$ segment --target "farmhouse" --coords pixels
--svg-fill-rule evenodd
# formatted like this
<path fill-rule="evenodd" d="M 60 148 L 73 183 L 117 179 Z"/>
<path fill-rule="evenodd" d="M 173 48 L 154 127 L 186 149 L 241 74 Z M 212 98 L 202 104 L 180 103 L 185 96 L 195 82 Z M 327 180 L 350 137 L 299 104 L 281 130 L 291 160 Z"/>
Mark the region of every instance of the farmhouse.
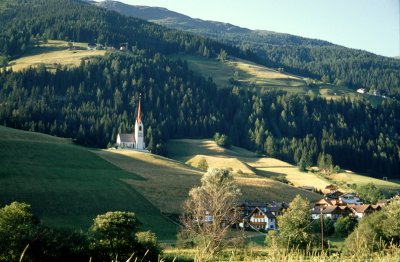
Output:
<path fill-rule="evenodd" d="M 120 148 L 124 148 L 129 149 L 140 151 L 146 151 L 145 147 L 144 136 L 144 127 L 142 121 L 141 103 L 141 99 L 139 95 L 139 99 L 136 117 L 134 130 L 134 134 L 126 133 L 119 133 L 117 136 L 116 146 Z"/>
<path fill-rule="evenodd" d="M 286 208 L 288 208 L 288 204 L 284 202 L 263 202 L 245 201 L 239 206 L 242 212 L 241 223 L 238 225 L 243 228 L 251 228 L 261 230 L 277 230 L 276 216 L 281 215 Z"/>
<path fill-rule="evenodd" d="M 259 208 L 255 208 L 250 214 L 249 219 L 249 224 L 254 228 L 263 230 L 267 230 L 272 229 L 272 230 L 276 229 L 276 218 L 269 210 L 265 211 L 264 211 Z"/>

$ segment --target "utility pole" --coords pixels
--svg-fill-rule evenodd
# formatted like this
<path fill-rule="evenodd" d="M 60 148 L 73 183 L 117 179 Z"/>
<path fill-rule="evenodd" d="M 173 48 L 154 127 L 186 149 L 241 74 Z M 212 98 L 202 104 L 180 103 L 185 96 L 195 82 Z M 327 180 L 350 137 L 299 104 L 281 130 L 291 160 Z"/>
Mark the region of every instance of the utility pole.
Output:
<path fill-rule="evenodd" d="M 324 221 L 322 211 L 322 207 L 320 210 L 320 219 L 321 227 L 320 225 L 321 229 L 321 245 L 322 255 L 324 252 L 324 232 L 323 234 L 324 228 Z"/>

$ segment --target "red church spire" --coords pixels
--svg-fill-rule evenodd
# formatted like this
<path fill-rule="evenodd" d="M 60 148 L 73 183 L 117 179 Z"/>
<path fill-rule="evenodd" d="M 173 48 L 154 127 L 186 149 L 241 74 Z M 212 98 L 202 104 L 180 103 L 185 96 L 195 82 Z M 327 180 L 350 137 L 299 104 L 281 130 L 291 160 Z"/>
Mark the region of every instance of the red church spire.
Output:
<path fill-rule="evenodd" d="M 141 94 L 139 94 L 138 109 L 137 111 L 136 122 L 141 122 L 141 116 L 142 118 L 141 109 Z"/>

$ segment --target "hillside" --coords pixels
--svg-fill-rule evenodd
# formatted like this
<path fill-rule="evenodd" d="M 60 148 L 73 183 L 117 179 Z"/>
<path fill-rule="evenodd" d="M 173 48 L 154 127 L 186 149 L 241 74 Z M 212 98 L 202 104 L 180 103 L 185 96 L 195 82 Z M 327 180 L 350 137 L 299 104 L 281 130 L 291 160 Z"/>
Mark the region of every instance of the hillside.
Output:
<path fill-rule="evenodd" d="M 8 69 L 12 68 L 13 71 L 20 71 L 27 68 L 32 67 L 37 67 L 40 65 L 45 65 L 47 69 L 54 69 L 60 65 L 63 66 L 79 66 L 82 61 L 87 61 L 97 56 L 104 56 L 107 52 L 104 50 L 87 50 L 87 43 L 73 43 L 73 48 L 70 50 L 66 41 L 49 40 L 47 43 L 40 44 L 40 46 L 31 48 L 24 56 L 17 59 L 13 60 L 8 63 Z"/>
<path fill-rule="evenodd" d="M 146 180 L 124 180 L 131 185 L 164 213 L 171 214 L 180 214 L 182 202 L 187 198 L 190 188 L 200 184 L 200 179 L 203 173 L 199 170 L 183 164 L 182 162 L 149 154 L 144 154 L 132 151 L 116 150 L 104 150 L 98 153 L 101 157 L 127 171 L 136 173 Z M 239 186 L 243 194 L 240 200 L 267 201 L 284 201 L 289 202 L 298 194 L 313 200 L 319 199 L 319 195 L 292 187 L 268 178 L 264 178 L 260 176 L 235 176 L 235 179 Z M 186 144 L 185 150 L 198 150 L 198 148 L 192 146 L 192 142 L 188 142 L 191 144 Z M 218 166 L 221 168 L 226 168 L 229 166 Z M 171 144 L 167 144 L 170 149 Z M 218 161 L 216 163 L 222 163 Z"/>
<path fill-rule="evenodd" d="M 116 48 L 128 42 L 128 52 L 114 52 L 93 58 L 77 67 L 62 67 L 55 64 L 56 70 L 47 71 L 42 66 L 17 72 L 9 71 L 0 73 L 0 123 L 7 126 L 65 137 L 71 137 L 75 142 L 83 145 L 104 148 L 113 143 L 118 132 L 128 132 L 132 130 L 137 98 L 142 93 L 146 143 L 151 151 L 158 154 L 166 154 L 165 142 L 172 138 L 208 138 L 218 132 L 229 135 L 232 144 L 257 152 L 266 153 L 293 164 L 315 165 L 320 154 L 330 154 L 336 166 L 377 177 L 397 178 L 399 167 L 399 103 L 391 98 L 371 105 L 368 101 L 341 99 L 341 90 L 330 90 L 331 84 L 317 90 L 302 90 L 302 74 L 289 74 L 286 68 L 267 67 L 239 61 L 261 61 L 251 52 L 243 53 L 240 49 L 202 37 L 172 30 L 138 19 L 125 16 L 74 0 L 31 0 L 5 0 L 5 8 L 0 10 L 0 23 L 4 29 L 0 33 L 0 54 L 8 61 L 18 58 L 30 59 L 27 55 L 35 46 L 50 39 L 86 43 L 91 41 Z M 208 74 L 192 71 L 190 63 L 178 57 L 199 54 L 215 62 L 215 57 L 225 52 L 230 57 L 237 59 L 237 65 L 224 64 L 231 75 L 238 72 L 238 79 L 232 78 L 233 85 L 226 88 L 218 88 Z M 283 88 L 294 90 L 298 88 L 301 92 L 283 92 Z M 325 93 L 327 98 L 340 98 L 334 100 L 322 98 L 318 93 Z M 255 88 L 238 88 L 241 86 L 256 85 Z M 258 92 L 257 85 L 268 87 Z M 371 71 L 370 76 L 381 75 Z M 327 76 L 323 82 L 330 82 Z M 280 88 L 268 88 L 274 85 Z"/>
<path fill-rule="evenodd" d="M 225 88 L 235 86 L 241 89 L 245 89 L 254 91 L 260 93 L 271 91 L 283 91 L 303 95 L 309 95 L 320 96 L 329 99 L 339 99 L 343 98 L 358 99 L 365 99 L 376 105 L 382 102 L 384 99 L 380 97 L 367 94 L 361 94 L 351 89 L 344 86 L 340 86 L 324 83 L 320 81 L 307 78 L 287 73 L 263 66 L 244 59 L 232 58 L 224 62 L 213 58 L 208 58 L 200 56 L 187 55 L 179 56 L 174 55 L 172 58 L 177 59 L 184 59 L 188 64 L 191 70 L 205 77 L 211 77 L 218 87 Z"/>
<path fill-rule="evenodd" d="M 22 131 L 0 126 L 0 156 L 2 168 L 0 170 L 0 206 L 16 201 L 26 202 L 32 205 L 33 211 L 47 224 L 57 227 L 77 229 L 87 229 L 95 215 L 114 210 L 123 210 L 135 212 L 142 223 L 144 229 L 150 229 L 157 234 L 161 240 L 170 240 L 175 238 L 176 230 L 175 225 L 165 218 L 160 212 L 177 215 L 181 212 L 181 203 L 187 198 L 188 192 L 192 187 L 200 184 L 200 179 L 203 173 L 180 162 L 150 154 L 121 150 L 91 150 L 72 144 L 69 140 L 31 132 Z M 275 201 L 290 201 L 297 193 L 312 200 L 316 200 L 319 196 L 313 193 L 297 189 L 267 178 L 254 177 L 235 177 L 243 193 L 242 200 Z M 241 155 L 245 151 L 239 149 L 235 153 Z"/>
<path fill-rule="evenodd" d="M 123 181 L 132 180 L 144 180 L 140 176 L 125 171 L 103 160 L 85 148 L 71 144 L 69 140 L 36 133 L 17 130 L 0 126 L 0 207 L 15 201 L 21 201 L 31 204 L 33 210 L 45 224 L 61 228 L 86 229 L 90 226 L 94 217 L 105 212 L 118 210 L 135 212 L 142 223 L 144 229 L 151 229 L 162 240 L 175 238 L 176 230 L 175 225 L 161 215 L 160 211 L 136 190 Z"/>
<path fill-rule="evenodd" d="M 399 98 L 400 90 L 400 77 L 397 73 L 400 68 L 400 61 L 397 59 L 379 56 L 365 51 L 346 48 L 325 41 L 310 39 L 292 35 L 260 30 L 251 30 L 232 25 L 219 22 L 196 19 L 162 8 L 126 5 L 116 1 L 106 1 L 96 4 L 127 15 L 144 19 L 172 28 L 205 36 L 255 52 L 258 57 L 262 58 L 263 64 L 276 68 L 283 68 L 288 72 L 310 78 L 323 79 L 330 83 L 349 86 L 354 90 L 360 87 L 364 87 L 368 90 L 377 90 L 383 95 Z"/>
<path fill-rule="evenodd" d="M 343 170 L 339 173 L 323 177 L 311 172 L 303 172 L 299 171 L 298 167 L 277 159 L 263 156 L 259 156 L 249 151 L 234 146 L 229 149 L 219 147 L 214 141 L 206 140 L 176 139 L 178 140 L 170 140 L 167 144 L 170 157 L 196 167 L 202 158 L 206 159 L 207 163 L 210 168 L 215 167 L 223 167 L 220 165 L 231 168 L 235 174 L 240 169 L 240 174 L 244 174 L 247 177 L 264 177 L 279 180 L 283 178 L 296 187 L 314 187 L 317 189 L 324 190 L 326 185 L 333 183 L 342 186 L 341 190 L 348 191 L 353 191 L 345 185 L 355 184 L 360 186 L 372 183 L 382 190 L 397 193 L 400 189 L 400 184 L 396 182 L 392 182 L 360 175 L 347 170 Z"/>

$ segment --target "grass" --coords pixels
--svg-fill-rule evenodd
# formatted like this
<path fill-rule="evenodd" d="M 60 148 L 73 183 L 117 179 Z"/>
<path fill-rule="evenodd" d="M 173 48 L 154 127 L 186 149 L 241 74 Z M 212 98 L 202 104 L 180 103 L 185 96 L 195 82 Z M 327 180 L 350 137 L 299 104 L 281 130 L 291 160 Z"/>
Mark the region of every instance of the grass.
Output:
<path fill-rule="evenodd" d="M 331 179 L 337 183 L 350 184 L 355 184 L 358 186 L 362 186 L 371 183 L 378 187 L 378 188 L 396 192 L 400 191 L 400 185 L 399 181 L 394 180 L 392 181 L 388 181 L 381 179 L 374 178 L 357 174 L 350 171 L 346 171 L 339 173 L 330 175 L 330 179 Z"/>
<path fill-rule="evenodd" d="M 197 167 L 198 167 L 199 163 L 204 158 L 209 166 L 209 167 L 218 168 L 227 168 L 227 167 L 231 169 L 233 173 L 246 175 L 247 176 L 255 176 L 255 174 L 253 170 L 245 163 L 241 162 L 241 161 L 234 157 L 218 156 L 196 155 L 196 156 L 187 161 L 186 163 L 192 166 Z"/>
<path fill-rule="evenodd" d="M 139 191 L 147 199 L 163 213 L 174 214 L 179 214 L 181 211 L 181 206 L 183 202 L 187 197 L 189 191 L 192 187 L 200 185 L 200 180 L 202 173 L 187 166 L 181 163 L 174 161 L 155 155 L 126 150 L 105 150 L 97 152 L 97 154 L 108 161 L 128 172 L 134 172 L 144 178 L 144 180 L 130 179 L 123 180 L 132 187 Z"/>
<path fill-rule="evenodd" d="M 288 261 L 292 262 L 307 261 L 341 262 L 356 261 L 380 261 L 384 262 L 395 261 L 399 261 L 400 257 L 400 247 L 390 247 L 387 249 L 380 252 L 373 253 L 369 252 L 363 252 L 359 250 L 354 250 L 354 253 L 346 255 L 339 253 L 334 250 L 331 254 L 323 253 L 316 251 L 310 251 L 296 250 L 288 251 L 284 249 L 268 248 L 258 245 L 250 245 L 238 249 L 228 248 L 224 249 L 221 253 L 214 261 Z M 195 249 L 166 249 L 163 258 L 167 261 L 192 261 L 196 251 Z"/>
<path fill-rule="evenodd" d="M 275 70 L 261 66 L 245 60 L 237 59 L 233 61 L 221 62 L 215 59 L 210 59 L 199 56 L 187 55 L 178 57 L 185 60 L 186 60 L 190 68 L 194 71 L 199 73 L 205 77 L 212 77 L 215 83 L 220 87 L 224 87 L 229 85 L 229 81 L 232 77 L 239 82 L 241 87 L 261 87 L 267 85 L 271 87 L 300 87 L 305 85 L 305 81 L 301 78 L 296 76 L 281 73 Z"/>
<path fill-rule="evenodd" d="M 319 199 L 320 195 L 293 187 L 264 176 L 266 175 L 260 171 L 255 163 L 261 163 L 257 161 L 266 161 L 266 157 L 259 157 L 255 154 L 247 150 L 235 147 L 228 149 L 220 147 L 213 141 L 204 139 L 195 140 L 187 139 L 178 139 L 174 140 L 170 140 L 166 145 L 170 158 L 185 162 L 189 164 L 191 163 L 196 166 L 194 160 L 198 160 L 205 156 L 210 168 L 219 167 L 231 168 L 235 170 L 241 169 L 245 174 L 244 170 L 248 170 L 249 176 L 234 176 L 242 192 L 242 200 L 265 201 L 284 201 L 289 202 L 298 194 L 308 198 L 311 201 Z M 286 163 L 284 165 L 290 165 Z"/>
<path fill-rule="evenodd" d="M 68 50 L 68 42 L 64 41 L 53 40 L 49 40 L 46 44 L 42 44 L 38 47 L 31 48 L 25 56 L 9 62 L 9 67 L 12 67 L 13 71 L 20 71 L 26 69 L 30 67 L 37 67 L 43 63 L 46 67 L 46 68 L 53 69 L 58 65 L 69 66 L 79 66 L 82 60 L 87 60 L 93 57 L 98 56 L 102 56 L 106 54 L 106 50 L 86 50 L 87 44 L 83 43 L 74 43 L 75 50 Z"/>
<path fill-rule="evenodd" d="M 45 223 L 52 226 L 64 228 L 81 229 L 85 230 L 90 226 L 95 216 L 109 211 L 132 211 L 136 213 L 145 230 L 151 229 L 162 240 L 175 239 L 176 227 L 160 213 L 161 212 L 133 187 L 124 181 L 132 180 L 143 181 L 144 178 L 130 172 L 125 171 L 111 164 L 84 148 L 72 144 L 67 140 L 30 132 L 15 130 L 0 126 L 0 207 L 15 201 L 30 203 L 34 212 Z"/>
<path fill-rule="evenodd" d="M 334 100 L 344 98 L 369 100 L 374 105 L 381 103 L 383 98 L 378 97 L 365 94 L 360 94 L 344 86 L 337 86 L 330 84 L 319 83 L 316 87 L 309 87 L 306 83 L 306 79 L 302 77 L 282 72 L 253 63 L 249 61 L 238 59 L 234 59 L 226 62 L 222 62 L 215 59 L 210 59 L 200 56 L 190 55 L 172 56 L 173 60 L 179 58 L 187 61 L 188 65 L 193 71 L 198 73 L 205 77 L 211 77 L 218 86 L 222 88 L 233 85 L 229 83 L 231 79 L 236 80 L 236 86 L 252 90 L 261 93 L 270 90 L 278 90 L 301 94 L 311 94 L 320 96 Z"/>
<path fill-rule="evenodd" d="M 341 185 L 354 183 L 358 185 L 364 185 L 369 183 L 373 183 L 378 187 L 384 190 L 393 191 L 400 191 L 400 184 L 396 181 L 387 181 L 357 174 L 350 171 L 344 171 L 325 178 L 312 172 L 300 172 L 298 167 L 277 159 L 262 156 L 258 156 L 254 153 L 244 149 L 236 147 L 232 147 L 229 149 L 219 147 L 213 140 L 201 139 L 194 140 L 190 139 L 179 139 L 175 140 L 170 140 L 167 144 L 167 148 L 169 153 L 169 157 L 196 167 L 201 158 L 205 158 L 210 168 L 213 167 L 222 167 L 231 168 L 234 172 L 240 169 L 244 173 L 249 176 L 236 177 L 246 195 L 254 198 L 260 200 L 273 198 L 277 201 L 288 201 L 295 196 L 296 193 L 304 194 L 304 190 L 300 189 L 295 189 L 274 180 L 283 177 L 289 181 L 289 183 L 296 187 L 309 186 L 324 190 L 326 185 L 334 183 Z M 307 195 L 311 201 L 321 196 L 312 194 L 312 196 Z M 264 191 L 269 190 L 267 195 Z M 261 193 L 261 196 L 256 195 Z"/>

